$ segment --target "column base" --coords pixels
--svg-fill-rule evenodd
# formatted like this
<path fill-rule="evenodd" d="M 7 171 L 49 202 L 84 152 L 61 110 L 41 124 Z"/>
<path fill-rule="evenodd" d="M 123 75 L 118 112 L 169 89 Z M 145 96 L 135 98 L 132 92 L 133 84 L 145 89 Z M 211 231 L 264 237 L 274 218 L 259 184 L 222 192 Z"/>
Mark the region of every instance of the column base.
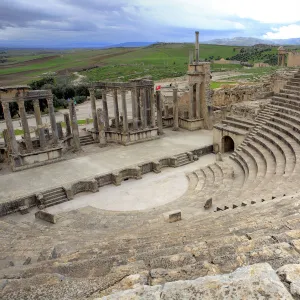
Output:
<path fill-rule="evenodd" d="M 202 129 L 204 128 L 204 120 L 202 119 L 187 119 L 179 118 L 179 127 L 187 130 L 192 131 Z"/>
<path fill-rule="evenodd" d="M 106 131 L 105 133 L 107 142 L 112 142 L 124 145 L 129 145 L 141 142 L 157 139 L 159 138 L 158 132 L 158 128 L 156 127 L 154 128 L 147 128 L 136 131 L 130 131 L 126 133 L 113 131 Z"/>

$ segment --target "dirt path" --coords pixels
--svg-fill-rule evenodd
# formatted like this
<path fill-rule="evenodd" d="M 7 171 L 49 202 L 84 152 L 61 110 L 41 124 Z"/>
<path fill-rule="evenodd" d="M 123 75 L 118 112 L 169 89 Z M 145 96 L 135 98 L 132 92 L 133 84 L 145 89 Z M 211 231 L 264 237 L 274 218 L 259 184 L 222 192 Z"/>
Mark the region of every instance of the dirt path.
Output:
<path fill-rule="evenodd" d="M 76 72 L 72 73 L 76 76 L 78 77 L 74 80 L 73 79 L 73 84 L 75 85 L 79 85 L 85 81 L 87 77 L 78 73 L 79 72 Z"/>

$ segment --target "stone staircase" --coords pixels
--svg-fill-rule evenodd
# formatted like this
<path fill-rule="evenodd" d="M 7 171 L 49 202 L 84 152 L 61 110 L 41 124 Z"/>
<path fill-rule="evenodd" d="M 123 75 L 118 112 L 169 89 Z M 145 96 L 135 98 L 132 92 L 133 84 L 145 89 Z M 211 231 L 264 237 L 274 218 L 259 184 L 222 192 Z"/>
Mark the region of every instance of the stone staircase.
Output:
<path fill-rule="evenodd" d="M 43 194 L 43 207 L 46 208 L 52 206 L 68 201 L 66 194 L 63 188 L 57 188 L 53 189 L 44 193 Z"/>
<path fill-rule="evenodd" d="M 81 146 L 89 145 L 92 144 L 96 143 L 93 138 L 91 134 L 87 134 L 89 135 L 80 136 L 79 139 L 80 137 L 80 142 Z"/>
<path fill-rule="evenodd" d="M 175 156 L 177 163 L 178 168 L 180 166 L 182 166 L 188 164 L 194 161 L 190 161 L 189 157 L 187 153 L 182 153 L 180 154 Z"/>

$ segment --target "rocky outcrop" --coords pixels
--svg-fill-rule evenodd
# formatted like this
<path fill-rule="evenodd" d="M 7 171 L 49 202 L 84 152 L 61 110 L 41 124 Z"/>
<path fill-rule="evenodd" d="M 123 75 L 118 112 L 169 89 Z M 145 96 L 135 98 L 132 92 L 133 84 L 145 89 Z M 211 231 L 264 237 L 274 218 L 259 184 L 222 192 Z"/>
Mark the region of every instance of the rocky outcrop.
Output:
<path fill-rule="evenodd" d="M 193 280 L 171 282 L 164 285 L 149 286 L 145 285 L 138 288 L 121 292 L 106 297 L 100 298 L 103 300 L 141 299 L 145 300 L 164 299 L 208 299 L 206 300 L 216 299 L 294 299 L 270 265 L 266 263 L 262 263 L 240 268 L 230 274 L 203 277 Z M 291 270 L 294 275 L 296 268 L 287 267 L 287 270 Z M 296 276 L 295 280 L 299 279 L 299 276 Z"/>

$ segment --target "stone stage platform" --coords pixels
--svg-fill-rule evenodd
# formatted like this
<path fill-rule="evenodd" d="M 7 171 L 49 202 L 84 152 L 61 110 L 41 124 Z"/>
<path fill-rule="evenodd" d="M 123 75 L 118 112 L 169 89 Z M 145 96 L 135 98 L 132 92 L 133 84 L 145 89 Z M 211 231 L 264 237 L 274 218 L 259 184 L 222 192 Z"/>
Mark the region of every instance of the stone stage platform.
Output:
<path fill-rule="evenodd" d="M 160 139 L 138 144 L 127 146 L 115 145 L 104 148 L 100 148 L 96 145 L 86 147 L 97 147 L 97 149 L 87 148 L 83 151 L 93 152 L 88 154 L 82 153 L 76 158 L 45 166 L 0 176 L 0 203 L 2 203 L 44 190 L 59 186 L 78 180 L 83 180 L 97 174 L 104 174 L 114 170 L 139 164 L 146 161 L 155 160 L 166 156 L 170 156 L 212 144 L 212 131 L 208 131 L 204 130 L 192 132 L 182 130 L 175 132 L 170 129 L 165 129 L 165 135 Z"/>

